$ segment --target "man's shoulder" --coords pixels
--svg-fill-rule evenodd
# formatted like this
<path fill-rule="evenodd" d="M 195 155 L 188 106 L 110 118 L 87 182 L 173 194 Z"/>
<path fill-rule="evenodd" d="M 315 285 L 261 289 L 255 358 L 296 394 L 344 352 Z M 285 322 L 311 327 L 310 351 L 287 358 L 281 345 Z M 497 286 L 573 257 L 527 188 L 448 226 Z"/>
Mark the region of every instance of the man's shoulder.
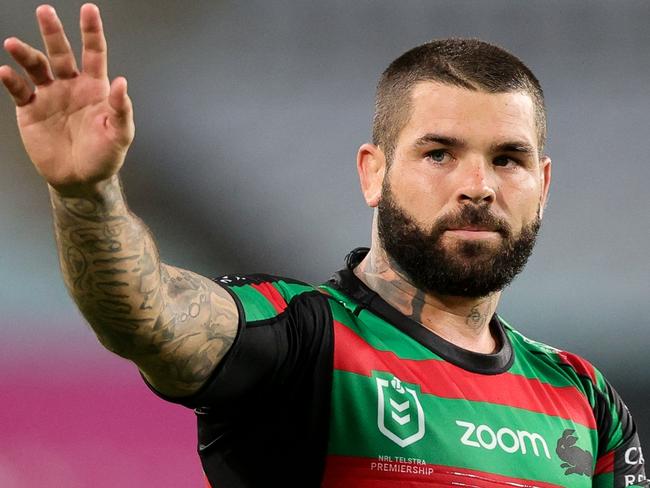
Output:
<path fill-rule="evenodd" d="M 236 274 L 224 275 L 213 280 L 231 293 L 247 322 L 271 319 L 283 313 L 291 303 L 300 298 L 313 298 L 317 300 L 322 296 L 317 287 L 296 279 L 275 275 L 256 273 L 258 274 L 234 275 Z"/>
<path fill-rule="evenodd" d="M 533 356 L 537 360 L 555 365 L 573 376 L 574 375 L 579 378 L 582 382 L 587 381 L 597 388 L 604 388 L 605 381 L 602 374 L 591 362 L 580 355 L 550 345 L 530 338 L 523 334 L 501 319 L 515 350 Z"/>

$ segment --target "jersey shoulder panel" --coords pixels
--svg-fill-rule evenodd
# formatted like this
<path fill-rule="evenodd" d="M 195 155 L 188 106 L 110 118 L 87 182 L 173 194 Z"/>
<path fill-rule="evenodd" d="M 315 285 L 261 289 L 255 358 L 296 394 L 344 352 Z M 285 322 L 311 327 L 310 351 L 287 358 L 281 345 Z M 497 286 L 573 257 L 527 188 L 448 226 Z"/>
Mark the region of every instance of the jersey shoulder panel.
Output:
<path fill-rule="evenodd" d="M 225 275 L 213 280 L 228 290 L 240 306 L 240 313 L 244 314 L 241 318 L 244 323 L 272 320 L 285 311 L 289 303 L 298 296 L 315 291 L 316 287 L 294 279 L 264 274 L 253 274 L 249 275 Z"/>
<path fill-rule="evenodd" d="M 510 324 L 501 319 L 511 339 L 516 350 L 524 353 L 533 355 L 551 364 L 555 364 L 563 370 L 567 376 L 580 384 L 585 392 L 590 398 L 593 407 L 595 400 L 594 395 L 608 395 L 610 387 L 601 371 L 586 359 L 579 355 L 529 338 L 513 328 Z"/>
<path fill-rule="evenodd" d="M 515 362 L 515 368 L 525 368 L 533 365 L 540 374 L 540 379 L 561 386 L 573 386 L 581 391 L 595 412 L 599 407 L 603 407 L 601 398 L 608 393 L 609 386 L 601 372 L 587 360 L 579 355 L 549 345 L 529 338 L 501 319 L 513 344 L 516 353 L 520 360 Z"/>
<path fill-rule="evenodd" d="M 512 341 L 515 348 L 521 352 L 534 355 L 546 361 L 557 365 L 569 371 L 571 375 L 580 378 L 582 382 L 587 379 L 590 385 L 604 387 L 604 380 L 602 376 L 590 362 L 578 355 L 529 338 L 514 328 L 504 320 L 500 318 L 506 329 Z"/>

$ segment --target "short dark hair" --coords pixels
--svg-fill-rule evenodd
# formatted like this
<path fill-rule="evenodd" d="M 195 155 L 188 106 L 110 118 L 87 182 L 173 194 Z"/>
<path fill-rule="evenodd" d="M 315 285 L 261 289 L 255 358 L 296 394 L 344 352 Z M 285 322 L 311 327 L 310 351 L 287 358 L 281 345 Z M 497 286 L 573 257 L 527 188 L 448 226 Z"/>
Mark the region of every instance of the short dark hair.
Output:
<path fill-rule="evenodd" d="M 546 140 L 546 114 L 542 89 L 538 80 L 526 65 L 514 55 L 495 45 L 476 39 L 451 38 L 431 41 L 411 49 L 393 61 L 383 73 L 377 87 L 372 139 L 374 144 L 381 147 L 386 155 L 387 161 L 391 162 L 399 133 L 407 123 L 412 109 L 411 92 L 416 82 L 433 81 L 477 91 L 492 93 L 523 92 L 530 96 L 534 104 L 539 150 L 542 151 Z"/>

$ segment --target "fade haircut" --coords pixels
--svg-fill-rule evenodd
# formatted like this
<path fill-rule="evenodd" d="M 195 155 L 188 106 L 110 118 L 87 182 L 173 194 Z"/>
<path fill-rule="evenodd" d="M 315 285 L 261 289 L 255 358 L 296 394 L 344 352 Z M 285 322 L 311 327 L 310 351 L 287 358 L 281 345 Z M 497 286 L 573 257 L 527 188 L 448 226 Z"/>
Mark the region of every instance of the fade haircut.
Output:
<path fill-rule="evenodd" d="M 372 140 L 373 144 L 382 147 L 389 165 L 392 160 L 399 133 L 408 122 L 412 109 L 411 91 L 416 83 L 427 81 L 431 81 L 464 88 L 469 90 L 493 93 L 523 92 L 531 97 L 534 105 L 539 153 L 543 151 L 546 138 L 546 114 L 542 89 L 538 80 L 523 62 L 510 53 L 499 47 L 477 39 L 450 38 L 432 41 L 411 49 L 392 62 L 382 75 L 377 86 Z"/>

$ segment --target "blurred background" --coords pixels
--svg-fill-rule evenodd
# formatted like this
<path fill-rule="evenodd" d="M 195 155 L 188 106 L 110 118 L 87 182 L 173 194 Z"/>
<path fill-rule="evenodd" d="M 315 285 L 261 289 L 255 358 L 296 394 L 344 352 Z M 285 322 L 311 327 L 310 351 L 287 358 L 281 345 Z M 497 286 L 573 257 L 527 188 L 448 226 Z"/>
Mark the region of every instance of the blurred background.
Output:
<path fill-rule="evenodd" d="M 369 139 L 376 79 L 389 62 L 409 48 L 435 37 L 472 36 L 498 43 L 521 57 L 535 72 L 545 89 L 549 114 L 548 152 L 554 161 L 551 198 L 538 246 L 527 268 L 505 294 L 499 312 L 528 336 L 586 356 L 608 376 L 632 410 L 646 445 L 650 442 L 649 372 L 647 350 L 650 339 L 649 183 L 648 144 L 650 121 L 650 3 L 646 1 L 389 1 L 385 0 L 251 1 L 100 0 L 109 48 L 111 76 L 126 75 L 135 107 L 137 134 L 122 174 L 130 206 L 154 231 L 164 261 L 211 276 L 234 272 L 267 272 L 319 283 L 342 266 L 343 257 L 352 247 L 369 244 L 370 213 L 359 192 L 354 160 L 358 146 Z M 141 382 L 135 368 L 102 349 L 68 297 L 59 274 L 46 188 L 24 153 L 15 124 L 12 102 L 6 95 L 0 99 L 0 392 L 0 487 L 201 487 L 201 468 L 195 452 L 194 413 L 156 399 Z M 41 46 L 31 0 L 2 0 L 0 37 L 14 35 Z M 78 53 L 78 1 L 61 1 L 54 4 Z M 3 51 L 0 64 L 10 62 Z"/>

